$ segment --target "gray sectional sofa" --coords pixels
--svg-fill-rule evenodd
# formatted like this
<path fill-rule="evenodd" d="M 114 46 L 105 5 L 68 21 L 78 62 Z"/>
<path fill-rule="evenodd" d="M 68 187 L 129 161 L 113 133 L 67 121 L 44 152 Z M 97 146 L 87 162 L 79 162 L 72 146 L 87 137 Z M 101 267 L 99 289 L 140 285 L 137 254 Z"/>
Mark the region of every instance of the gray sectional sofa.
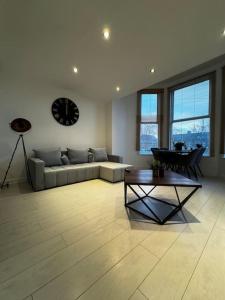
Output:
<path fill-rule="evenodd" d="M 38 157 L 37 152 L 35 156 L 28 159 L 28 164 L 31 176 L 32 184 L 35 191 L 39 191 L 45 189 L 56 187 L 83 181 L 100 178 L 106 180 L 110 182 L 118 182 L 124 180 L 124 172 L 126 168 L 130 168 L 133 166 L 126 164 L 122 164 L 122 157 L 115 155 L 107 155 L 104 157 L 104 161 L 97 161 L 102 159 L 96 155 L 96 160 L 93 156 L 90 160 L 90 151 L 89 153 L 88 162 L 77 163 L 79 162 L 79 160 L 75 163 L 71 163 L 72 159 L 70 161 L 66 155 L 65 151 L 60 153 L 62 159 L 65 162 L 59 165 L 50 165 L 43 160 Z"/>

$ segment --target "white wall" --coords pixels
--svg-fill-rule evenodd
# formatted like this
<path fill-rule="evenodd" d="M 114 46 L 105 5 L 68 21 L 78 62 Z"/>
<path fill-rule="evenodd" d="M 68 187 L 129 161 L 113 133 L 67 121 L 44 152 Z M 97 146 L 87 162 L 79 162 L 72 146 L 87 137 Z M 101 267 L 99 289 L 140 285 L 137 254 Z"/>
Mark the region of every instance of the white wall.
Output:
<path fill-rule="evenodd" d="M 92 146 L 105 147 L 105 105 L 77 96 L 74 92 L 54 87 L 40 86 L 34 84 L 18 82 L 16 83 L 6 82 L 1 84 L 0 89 L 0 181 L 1 181 L 17 139 L 18 135 L 10 129 L 9 124 L 13 119 L 20 117 L 28 119 L 32 124 L 32 129 L 24 136 L 27 149 L 29 156 L 32 152 L 32 149 L 45 147 L 60 146 L 63 150 L 67 147 L 73 147 L 86 148 Z M 51 106 L 53 101 L 59 97 L 67 97 L 73 99 L 79 108 L 80 114 L 79 120 L 75 125 L 67 127 L 61 125 L 56 122 L 51 113 Z M 18 148 L 12 167 L 9 174 L 9 179 L 18 181 L 24 179 L 24 164 L 21 144 Z"/>
<path fill-rule="evenodd" d="M 222 60 L 216 59 L 203 65 L 197 67 L 184 73 L 153 86 L 149 88 L 165 88 L 165 94 L 163 108 L 163 146 L 167 146 L 167 138 L 168 122 L 167 118 L 168 100 L 167 88 L 174 85 L 199 76 L 216 70 L 216 95 L 215 104 L 216 108 L 215 111 L 216 115 L 215 122 L 215 154 L 213 157 L 203 158 L 202 165 L 203 172 L 208 176 L 220 176 L 225 178 L 225 159 L 221 159 L 220 150 L 221 114 L 221 100 L 222 82 L 221 77 L 222 74 L 221 69 L 225 64 L 225 60 L 223 56 Z M 136 122 L 137 94 L 136 93 L 129 96 L 119 99 L 113 101 L 112 106 L 112 146 L 113 152 L 123 155 L 125 161 L 134 165 L 137 167 L 147 167 L 151 158 L 150 156 L 145 156 L 141 155 L 135 150 Z"/>
<path fill-rule="evenodd" d="M 112 103 L 111 101 L 106 104 L 106 128 L 105 132 L 106 136 L 106 144 L 107 152 L 110 154 L 112 154 Z"/>

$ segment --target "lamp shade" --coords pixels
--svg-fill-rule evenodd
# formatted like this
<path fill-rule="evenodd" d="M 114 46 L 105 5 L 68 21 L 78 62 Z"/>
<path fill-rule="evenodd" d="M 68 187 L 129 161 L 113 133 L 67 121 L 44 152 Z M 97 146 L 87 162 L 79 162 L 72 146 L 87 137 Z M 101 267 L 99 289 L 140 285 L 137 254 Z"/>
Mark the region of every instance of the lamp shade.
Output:
<path fill-rule="evenodd" d="M 18 119 L 14 119 L 10 124 L 11 129 L 17 132 L 22 133 L 29 131 L 31 128 L 31 124 L 28 120 L 21 118 L 16 118 Z"/>

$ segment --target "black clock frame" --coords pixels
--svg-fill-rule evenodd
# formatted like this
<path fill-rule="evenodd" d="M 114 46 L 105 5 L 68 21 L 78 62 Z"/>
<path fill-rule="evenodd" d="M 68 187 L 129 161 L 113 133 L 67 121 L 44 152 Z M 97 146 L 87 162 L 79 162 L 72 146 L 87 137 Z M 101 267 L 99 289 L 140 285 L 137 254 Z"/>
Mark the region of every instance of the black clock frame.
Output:
<path fill-rule="evenodd" d="M 76 104 L 71 100 L 70 99 L 61 97 L 62 98 L 57 98 L 52 104 L 52 109 L 51 107 L 52 114 L 55 120 L 60 124 L 64 126 L 71 126 L 75 124 L 78 121 L 79 117 L 79 110 Z"/>

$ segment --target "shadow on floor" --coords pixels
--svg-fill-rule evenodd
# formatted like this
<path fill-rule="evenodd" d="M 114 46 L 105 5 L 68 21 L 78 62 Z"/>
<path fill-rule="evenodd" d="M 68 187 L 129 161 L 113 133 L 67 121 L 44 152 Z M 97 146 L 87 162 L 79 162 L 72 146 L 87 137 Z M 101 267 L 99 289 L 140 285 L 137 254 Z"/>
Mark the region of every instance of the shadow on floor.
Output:
<path fill-rule="evenodd" d="M 185 208 L 183 207 L 181 211 L 180 211 L 164 224 L 167 225 L 182 224 L 193 223 L 199 223 L 199 220 L 193 215 Z M 156 224 L 154 221 L 149 219 L 138 213 L 137 213 L 129 208 L 126 208 L 128 218 L 131 222 L 131 228 L 133 223 L 132 221 L 148 223 L 152 224 Z M 158 204 L 154 206 L 154 212 L 156 212 L 158 216 L 162 219 L 171 211 L 171 207 L 168 207 L 164 205 Z M 144 207 L 143 206 L 139 207 L 138 208 L 138 204 L 135 206 L 144 213 L 150 216 L 151 218 L 151 215 L 148 210 Z M 160 225 L 158 226 L 162 226 L 164 225 Z"/>

